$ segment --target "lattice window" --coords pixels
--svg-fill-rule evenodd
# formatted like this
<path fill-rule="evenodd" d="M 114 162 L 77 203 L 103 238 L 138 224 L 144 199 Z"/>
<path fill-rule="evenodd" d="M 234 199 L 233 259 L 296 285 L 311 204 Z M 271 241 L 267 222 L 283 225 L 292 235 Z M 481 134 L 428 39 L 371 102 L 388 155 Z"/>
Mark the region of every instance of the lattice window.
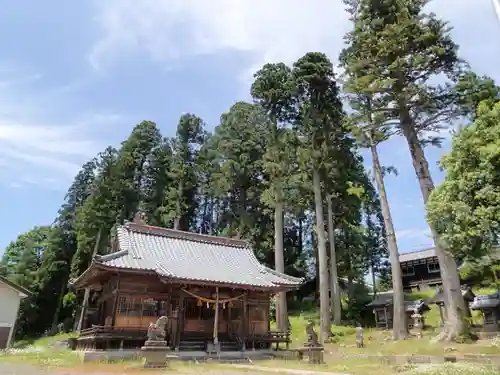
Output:
<path fill-rule="evenodd" d="M 143 311 L 142 316 L 151 317 L 158 316 L 158 303 L 156 300 L 152 299 L 143 299 L 142 304 Z"/>
<path fill-rule="evenodd" d="M 131 297 L 123 296 L 119 298 L 118 309 L 118 314 L 122 316 L 142 316 L 142 302 L 140 297 Z"/>
<path fill-rule="evenodd" d="M 438 273 L 440 272 L 440 268 L 439 263 L 435 262 L 436 263 L 431 263 L 427 264 L 428 272 L 431 273 Z"/>

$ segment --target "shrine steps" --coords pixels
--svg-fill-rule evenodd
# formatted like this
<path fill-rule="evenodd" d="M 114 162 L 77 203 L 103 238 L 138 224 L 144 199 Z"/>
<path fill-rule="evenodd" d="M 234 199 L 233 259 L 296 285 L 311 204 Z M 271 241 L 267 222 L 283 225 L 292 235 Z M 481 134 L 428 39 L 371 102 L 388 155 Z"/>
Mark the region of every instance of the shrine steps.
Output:
<path fill-rule="evenodd" d="M 179 351 L 183 352 L 190 351 L 201 351 L 205 352 L 207 349 L 207 342 L 211 342 L 212 338 L 203 333 L 191 332 L 182 334 L 179 346 Z M 226 334 L 222 334 L 219 336 L 220 350 L 226 352 L 236 352 L 241 350 L 241 346 L 236 339 Z"/>
<path fill-rule="evenodd" d="M 230 340 L 221 340 L 220 343 L 221 351 L 228 352 L 235 352 L 241 350 L 241 348 L 238 342 Z"/>

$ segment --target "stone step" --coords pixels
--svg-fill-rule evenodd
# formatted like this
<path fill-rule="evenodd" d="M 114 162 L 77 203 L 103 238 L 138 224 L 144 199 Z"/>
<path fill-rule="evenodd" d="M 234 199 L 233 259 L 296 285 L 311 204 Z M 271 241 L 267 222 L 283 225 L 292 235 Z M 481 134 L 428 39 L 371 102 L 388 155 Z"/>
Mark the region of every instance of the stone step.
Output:
<path fill-rule="evenodd" d="M 180 351 L 197 351 L 204 352 L 205 350 L 205 345 L 199 346 L 201 345 L 180 345 L 179 348 Z"/>

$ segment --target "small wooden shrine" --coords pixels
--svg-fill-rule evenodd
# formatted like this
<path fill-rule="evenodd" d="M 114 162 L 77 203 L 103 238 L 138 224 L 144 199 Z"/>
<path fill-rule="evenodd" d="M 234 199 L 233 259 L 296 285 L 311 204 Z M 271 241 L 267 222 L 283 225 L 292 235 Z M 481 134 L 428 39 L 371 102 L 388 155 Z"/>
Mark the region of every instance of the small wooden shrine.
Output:
<path fill-rule="evenodd" d="M 377 295 L 374 300 L 367 305 L 367 307 L 372 308 L 375 318 L 376 327 L 388 329 L 392 329 L 393 325 L 393 291 L 382 292 Z M 411 317 L 416 312 L 423 315 L 426 312 L 430 310 L 427 304 L 423 300 L 413 301 L 407 300 L 405 303 L 405 311 L 407 324 L 409 328 L 412 328 L 414 321 Z"/>
<path fill-rule="evenodd" d="M 476 310 L 481 312 L 483 316 L 483 325 L 482 329 L 486 332 L 496 332 L 499 330 L 500 314 L 500 293 L 493 293 L 495 294 L 483 295 L 477 295 L 474 299 L 470 306 L 471 310 Z"/>
<path fill-rule="evenodd" d="M 442 288 L 440 287 L 434 296 L 427 301 L 428 305 L 434 304 L 438 306 L 440 314 L 440 323 L 442 327 L 444 323 L 444 318 L 446 315 L 446 311 L 444 299 L 444 294 Z M 462 296 L 465 302 L 466 311 L 465 312 L 465 316 L 471 317 L 470 306 L 469 308 L 470 303 L 474 301 L 475 295 L 473 291 L 469 288 L 464 285 L 461 289 Z"/>
<path fill-rule="evenodd" d="M 244 350 L 248 348 L 269 348 L 272 343 L 289 342 L 289 333 L 270 332 L 270 297 L 279 292 L 298 288 L 303 280 L 274 271 L 260 263 L 247 243 L 241 240 L 192 233 L 150 226 L 140 222 L 134 222 L 118 227 L 112 254 L 96 256 L 91 265 L 72 285 L 77 289 L 86 288 L 91 291 L 90 304 L 85 306 L 84 325 L 77 340 L 77 347 L 91 349 L 124 348 L 140 348 L 145 342 L 149 325 L 161 316 L 167 316 L 166 337 L 169 347 L 176 350 Z"/>

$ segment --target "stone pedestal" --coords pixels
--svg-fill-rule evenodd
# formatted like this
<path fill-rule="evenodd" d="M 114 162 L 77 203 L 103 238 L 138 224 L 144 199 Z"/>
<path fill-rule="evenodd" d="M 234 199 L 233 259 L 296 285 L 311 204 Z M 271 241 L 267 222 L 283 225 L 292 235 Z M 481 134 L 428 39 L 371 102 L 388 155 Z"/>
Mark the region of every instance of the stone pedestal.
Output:
<path fill-rule="evenodd" d="M 166 357 L 169 349 L 166 345 L 166 341 L 158 341 L 148 340 L 141 349 L 144 360 L 144 368 L 167 368 L 167 361 Z"/>
<path fill-rule="evenodd" d="M 210 354 L 216 353 L 216 354 L 220 353 L 221 349 L 220 343 L 207 342 L 207 352 Z"/>
<path fill-rule="evenodd" d="M 320 346 L 317 346 L 313 347 L 309 347 L 308 350 L 308 359 L 310 364 L 323 364 L 324 360 L 323 358 L 324 348 Z"/>

